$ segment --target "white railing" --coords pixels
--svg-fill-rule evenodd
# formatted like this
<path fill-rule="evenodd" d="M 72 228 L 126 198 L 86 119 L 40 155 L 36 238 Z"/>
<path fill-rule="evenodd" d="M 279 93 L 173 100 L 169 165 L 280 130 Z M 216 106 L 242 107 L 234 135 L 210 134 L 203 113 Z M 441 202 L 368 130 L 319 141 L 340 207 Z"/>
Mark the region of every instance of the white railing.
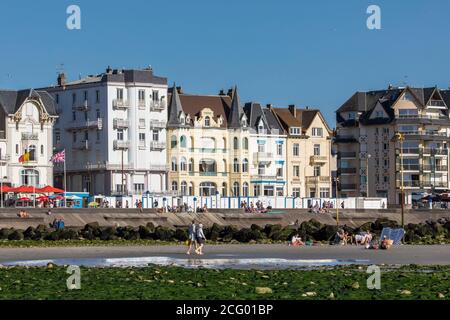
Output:
<path fill-rule="evenodd" d="M 38 140 L 38 134 L 36 133 L 22 133 L 22 140 Z"/>
<path fill-rule="evenodd" d="M 150 145 L 151 150 L 162 150 L 166 148 L 166 144 L 165 142 L 153 141 L 152 141 Z"/>
<path fill-rule="evenodd" d="M 129 126 L 129 122 L 128 120 L 120 119 L 117 118 L 113 120 L 113 128 L 115 129 L 128 128 Z"/>
<path fill-rule="evenodd" d="M 126 109 L 130 106 L 129 105 L 128 101 L 120 99 L 116 99 L 114 100 L 113 101 L 113 108 L 116 109 Z"/>
<path fill-rule="evenodd" d="M 153 129 L 164 129 L 166 127 L 166 123 L 165 121 L 155 120 L 151 120 L 150 123 L 150 128 Z"/>
<path fill-rule="evenodd" d="M 129 147 L 129 143 L 128 141 L 118 140 L 114 140 L 113 144 L 113 148 L 116 150 L 121 150 L 130 148 Z"/>

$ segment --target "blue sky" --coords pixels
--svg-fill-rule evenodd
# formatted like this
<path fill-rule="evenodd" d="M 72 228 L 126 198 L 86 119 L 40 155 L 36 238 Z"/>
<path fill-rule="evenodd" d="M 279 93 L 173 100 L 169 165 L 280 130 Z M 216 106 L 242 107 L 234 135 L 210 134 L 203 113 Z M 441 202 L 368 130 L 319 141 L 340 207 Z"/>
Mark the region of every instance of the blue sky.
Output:
<path fill-rule="evenodd" d="M 44 86 L 55 83 L 57 68 L 62 62 L 69 79 L 101 72 L 109 65 L 118 68 L 136 68 L 152 65 L 156 74 L 168 77 L 170 82 L 176 81 L 186 92 L 214 94 L 235 84 L 239 87 L 242 101 L 255 101 L 283 106 L 294 103 L 300 106 L 312 106 L 321 108 L 331 126 L 335 126 L 334 112 L 354 91 L 384 88 L 390 83 L 396 85 L 437 86 L 445 88 L 450 86 L 450 18 L 450 0 L 416 1 L 317 0 L 313 1 L 212 0 L 168 1 L 134 0 L 84 1 L 46 0 L 39 1 L 1 0 L 0 5 L 0 87 L 14 89 Z M 66 29 L 66 8 L 72 4 L 80 5 L 82 15 L 82 30 L 76 31 Z M 366 26 L 367 8 L 371 3 L 381 6 L 382 30 L 368 30 Z"/>

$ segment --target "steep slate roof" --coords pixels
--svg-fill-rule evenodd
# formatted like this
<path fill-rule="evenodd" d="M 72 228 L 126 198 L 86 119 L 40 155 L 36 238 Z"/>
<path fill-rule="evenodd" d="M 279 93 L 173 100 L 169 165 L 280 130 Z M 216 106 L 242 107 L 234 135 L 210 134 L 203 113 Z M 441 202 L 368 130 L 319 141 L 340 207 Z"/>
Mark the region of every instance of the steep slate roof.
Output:
<path fill-rule="evenodd" d="M 276 134 L 283 134 L 284 130 L 281 124 L 278 120 L 274 115 L 271 110 L 267 108 L 263 108 L 259 103 L 249 102 L 251 103 L 246 103 L 244 107 L 244 111 L 248 120 L 249 127 L 257 131 L 259 122 L 262 120 L 269 133 Z"/>
<path fill-rule="evenodd" d="M 191 119 L 194 120 L 204 108 L 210 108 L 214 113 L 216 120 L 218 116 L 222 116 L 223 120 L 221 127 L 226 128 L 228 123 L 228 114 L 229 116 L 232 101 L 228 95 L 197 95 L 181 94 L 172 88 L 169 92 L 169 127 L 179 127 L 180 125 L 178 120 L 179 112 L 183 112 L 190 115 Z M 179 102 L 175 101 L 178 95 Z M 174 119 L 175 115 L 177 119 Z"/>
<path fill-rule="evenodd" d="M 241 128 L 241 117 L 243 113 L 243 110 L 240 104 L 240 101 L 238 93 L 237 86 L 234 87 L 232 98 L 233 96 L 230 112 L 228 119 L 228 128 L 237 129 Z"/>
<path fill-rule="evenodd" d="M 15 114 L 21 106 L 25 103 L 27 99 L 32 98 L 41 100 L 45 109 L 50 115 L 57 116 L 55 103 L 52 97 L 45 91 L 36 90 L 32 89 L 26 89 L 18 91 L 4 90 L 0 90 L 0 105 L 3 109 L 6 114 Z"/>
<path fill-rule="evenodd" d="M 448 90 L 440 90 L 441 95 L 443 99 L 447 106 L 448 107 L 450 108 L 450 89 L 446 89 Z"/>

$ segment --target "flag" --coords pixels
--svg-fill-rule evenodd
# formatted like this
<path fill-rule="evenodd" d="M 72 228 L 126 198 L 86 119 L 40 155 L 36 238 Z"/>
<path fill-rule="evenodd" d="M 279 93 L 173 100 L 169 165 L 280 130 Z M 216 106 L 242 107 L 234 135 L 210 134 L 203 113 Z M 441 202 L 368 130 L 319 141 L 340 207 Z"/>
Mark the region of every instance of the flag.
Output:
<path fill-rule="evenodd" d="M 27 150 L 23 155 L 19 157 L 19 162 L 21 163 L 28 162 L 30 158 L 30 154 Z"/>
<path fill-rule="evenodd" d="M 53 155 L 51 159 L 49 160 L 54 163 L 58 163 L 65 162 L 65 150 L 62 151 L 57 153 Z"/>

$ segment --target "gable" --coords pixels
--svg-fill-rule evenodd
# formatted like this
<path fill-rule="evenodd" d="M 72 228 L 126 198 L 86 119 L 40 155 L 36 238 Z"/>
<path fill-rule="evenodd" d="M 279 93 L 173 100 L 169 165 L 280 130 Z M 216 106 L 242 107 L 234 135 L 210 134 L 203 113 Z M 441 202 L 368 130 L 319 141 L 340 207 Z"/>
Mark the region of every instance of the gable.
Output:
<path fill-rule="evenodd" d="M 369 117 L 369 119 L 387 118 L 390 118 L 384 109 L 384 108 L 380 102 L 377 102 L 376 106 L 373 109 Z"/>

